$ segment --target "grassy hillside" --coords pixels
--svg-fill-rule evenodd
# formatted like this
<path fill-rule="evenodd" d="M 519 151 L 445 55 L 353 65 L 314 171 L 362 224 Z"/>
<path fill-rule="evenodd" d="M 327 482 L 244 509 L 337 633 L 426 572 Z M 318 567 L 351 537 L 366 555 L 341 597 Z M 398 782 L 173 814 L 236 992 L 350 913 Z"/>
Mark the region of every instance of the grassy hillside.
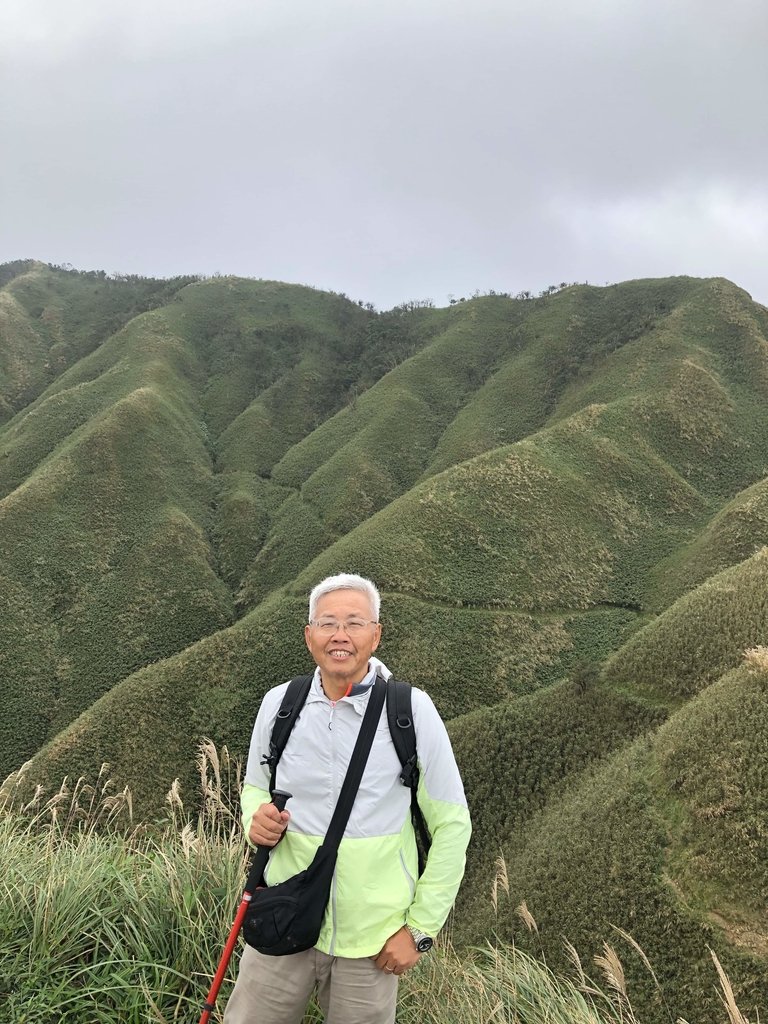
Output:
<path fill-rule="evenodd" d="M 768 919 L 764 897 L 768 883 L 768 861 L 765 857 L 768 815 L 767 758 L 764 740 L 768 723 L 768 648 L 750 648 L 742 664 L 713 683 L 661 728 L 653 751 L 656 786 L 670 836 L 668 859 L 670 873 L 687 899 L 724 931 L 737 947 L 764 957 L 768 951 Z"/>
<path fill-rule="evenodd" d="M 30 260 L 4 265 L 0 270 L 0 372 L 0 424 L 25 407 L 64 371 L 85 356 L 140 313 L 165 304 L 193 278 L 181 277 L 164 281 L 127 276 L 119 278 L 109 277 L 104 272 L 82 273 L 52 273 L 42 264 Z"/>
<path fill-rule="evenodd" d="M 655 567 L 651 573 L 660 606 L 664 607 L 714 574 L 751 556 L 761 547 L 768 545 L 768 477 L 736 495 L 721 508 L 691 542 Z"/>
<path fill-rule="evenodd" d="M 729 281 L 677 278 L 594 288 L 578 285 L 528 301 L 490 294 L 443 310 L 417 304 L 380 313 L 333 294 L 271 281 L 114 279 L 22 261 L 0 268 L 0 765 L 6 774 L 31 757 L 30 777 L 54 789 L 63 775 L 94 777 L 108 760 L 117 783 L 131 783 L 138 815 L 155 818 L 175 777 L 192 794 L 194 753 L 203 734 L 244 754 L 257 704 L 268 687 L 309 667 L 301 633 L 309 587 L 331 571 L 361 571 L 384 591 L 382 657 L 400 675 L 427 689 L 448 722 L 477 824 L 455 935 L 472 942 L 492 930 L 525 943 L 514 907 L 524 899 L 538 918 L 548 958 L 564 933 L 597 952 L 614 924 L 635 933 L 692 1021 L 718 1016 L 706 944 L 717 946 L 748 1008 L 765 999 L 759 976 L 768 961 L 765 921 L 749 891 L 761 891 L 764 836 L 761 827 L 761 675 L 742 661 L 767 635 L 768 313 Z M 507 858 L 511 897 L 492 914 L 486 886 L 500 850 Z M 664 1016 L 648 978 L 638 983 L 651 1020 Z M 756 784 L 739 789 L 754 764 Z"/>
<path fill-rule="evenodd" d="M 229 756 L 204 743 L 199 763 L 206 796 L 203 813 L 194 825 L 186 823 L 177 797 L 164 825 L 149 834 L 142 826 L 127 829 L 123 821 L 128 792 L 113 793 L 103 775 L 95 789 L 80 785 L 64 788 L 51 800 L 20 811 L 17 786 L 0 787 L 0 854 L 6 867 L 0 901 L 0 1018 L 18 1024 L 24 1021 L 140 1021 L 162 1024 L 173 1018 L 195 1019 L 200 1013 L 231 922 L 232 902 L 242 877 L 244 857 L 232 800 L 235 777 Z M 444 935 L 431 953 L 403 977 L 398 993 L 397 1019 L 403 1024 L 546 1024 L 619 1024 L 646 1020 L 632 1013 L 633 991 L 617 991 L 610 972 L 620 961 L 593 967 L 573 964 L 567 972 L 557 974 L 527 952 L 493 941 L 473 950 L 456 949 Z M 230 960 L 211 1020 L 220 1024 L 236 972 L 237 954 Z M 303 1021 L 316 1024 L 322 1017 L 313 999 Z M 724 994 L 729 993 L 728 979 L 721 979 Z"/>
<path fill-rule="evenodd" d="M 647 688 L 674 702 L 698 692 L 740 661 L 744 651 L 758 645 L 765 637 L 768 618 L 768 547 L 762 547 L 750 558 L 710 578 L 693 591 L 685 595 L 623 646 L 608 662 L 605 672 L 608 678 Z"/>
<path fill-rule="evenodd" d="M 456 746 L 483 831 L 460 909 L 463 938 L 475 940 L 492 928 L 505 939 L 546 954 L 549 963 L 564 964 L 559 936 L 566 933 L 578 948 L 598 953 L 601 939 L 618 927 L 631 934 L 657 967 L 662 987 L 686 1018 L 716 1018 L 717 999 L 710 983 L 707 947 L 714 947 L 734 978 L 748 1017 L 767 1003 L 768 917 L 765 913 L 767 777 L 764 747 L 768 653 L 759 643 L 767 623 L 765 550 L 710 579 L 635 634 L 608 661 L 602 678 L 583 691 L 548 689 L 536 698 L 554 703 L 537 714 L 517 704 L 504 712 L 515 721 L 499 723 L 491 708 L 486 720 L 475 715 L 452 722 Z M 507 861 L 510 893 L 505 910 L 494 915 L 478 884 L 500 851 Z M 638 956 L 627 968 L 641 1005 L 652 1007 L 659 1001 L 656 988 Z M 539 934 L 531 937 L 513 910 L 523 900 L 539 923 Z M 500 766 L 494 763 L 494 749 L 513 766 L 512 788 L 499 789 Z M 540 723 L 529 731 L 517 724 L 528 716 Z M 482 767 L 472 762 L 482 748 Z M 640 732 L 644 738 L 625 745 Z"/>
<path fill-rule="evenodd" d="M 478 887 L 465 887 L 460 909 L 465 938 L 476 938 L 492 928 L 502 937 L 534 952 L 544 952 L 551 966 L 566 966 L 560 938 L 565 933 L 584 955 L 596 955 L 604 939 L 619 943 L 626 953 L 627 976 L 637 1004 L 664 1014 L 656 988 L 638 954 L 622 942 L 615 928 L 629 932 L 651 961 L 668 1002 L 687 1019 L 718 1019 L 720 1001 L 711 983 L 708 947 L 713 947 L 736 982 L 736 998 L 751 1020 L 768 1006 L 768 922 L 764 902 L 766 878 L 766 760 L 764 748 L 768 659 L 763 648 L 744 665 L 709 686 L 698 698 L 679 710 L 656 732 L 611 756 L 594 770 L 569 779 L 564 763 L 555 763 L 545 748 L 533 758 L 566 783 L 566 789 L 548 800 L 539 816 L 508 819 L 492 848 L 504 852 L 509 880 L 509 894 L 495 915 Z M 538 924 L 538 933 L 531 936 L 513 910 L 523 899 Z M 501 798 L 486 785 L 481 817 Z M 527 803 L 516 794 L 514 811 Z"/>

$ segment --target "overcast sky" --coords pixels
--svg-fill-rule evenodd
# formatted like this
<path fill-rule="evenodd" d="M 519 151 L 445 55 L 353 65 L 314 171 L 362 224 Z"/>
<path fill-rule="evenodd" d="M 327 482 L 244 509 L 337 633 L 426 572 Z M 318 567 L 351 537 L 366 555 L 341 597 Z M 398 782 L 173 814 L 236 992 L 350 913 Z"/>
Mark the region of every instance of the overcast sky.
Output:
<path fill-rule="evenodd" d="M 90 269 L 163 276 L 216 272 L 277 279 L 341 291 L 386 309 L 403 300 L 431 298 L 438 306 L 475 290 L 534 291 L 561 281 L 615 282 L 631 278 L 680 274 L 728 277 L 768 305 L 768 3 L 761 0 L 386 0 L 43 0 L 1 0 L 0 16 L 0 261 L 30 257 Z"/>

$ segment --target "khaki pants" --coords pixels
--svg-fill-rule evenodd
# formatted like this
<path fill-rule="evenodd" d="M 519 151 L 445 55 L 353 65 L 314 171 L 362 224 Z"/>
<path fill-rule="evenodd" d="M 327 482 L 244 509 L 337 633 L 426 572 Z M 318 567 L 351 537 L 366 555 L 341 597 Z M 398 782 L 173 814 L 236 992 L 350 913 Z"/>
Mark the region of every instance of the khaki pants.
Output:
<path fill-rule="evenodd" d="M 247 945 L 242 956 L 236 984 L 225 1010 L 224 1024 L 300 1024 L 313 989 L 317 986 L 317 996 L 327 1024 L 394 1024 L 395 1018 L 398 978 L 377 968 L 371 959 L 334 957 L 314 949 L 286 956 L 265 956 Z"/>

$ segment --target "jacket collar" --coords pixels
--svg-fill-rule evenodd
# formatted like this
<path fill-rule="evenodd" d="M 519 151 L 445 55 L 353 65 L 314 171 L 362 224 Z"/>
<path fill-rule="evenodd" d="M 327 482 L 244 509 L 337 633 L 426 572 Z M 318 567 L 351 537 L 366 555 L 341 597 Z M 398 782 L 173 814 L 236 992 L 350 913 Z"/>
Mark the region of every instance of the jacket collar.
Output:
<path fill-rule="evenodd" d="M 362 681 L 354 686 L 348 696 L 340 699 L 351 704 L 361 717 L 364 713 L 371 687 L 378 673 L 385 679 L 390 678 L 392 674 L 385 664 L 375 657 L 371 657 L 369 661 L 369 671 Z M 331 703 L 322 687 L 319 667 L 316 667 L 307 699 L 307 703 L 319 701 Z"/>

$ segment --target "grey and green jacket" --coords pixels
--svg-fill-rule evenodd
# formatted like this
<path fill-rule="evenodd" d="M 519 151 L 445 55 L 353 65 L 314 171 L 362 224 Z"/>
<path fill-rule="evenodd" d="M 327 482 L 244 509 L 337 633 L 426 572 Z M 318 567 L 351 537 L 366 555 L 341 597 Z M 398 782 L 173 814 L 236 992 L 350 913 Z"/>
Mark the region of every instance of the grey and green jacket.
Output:
<path fill-rule="evenodd" d="M 416 843 L 410 815 L 410 791 L 399 779 L 401 766 L 391 739 L 385 706 L 382 712 L 363 777 L 339 850 L 330 898 L 317 948 L 334 956 L 359 957 L 376 955 L 389 937 L 406 924 L 435 937 L 449 914 L 462 879 L 471 827 L 463 788 L 446 729 L 429 695 L 413 687 L 412 708 L 420 773 L 418 800 L 433 839 L 423 874 L 418 878 Z M 288 806 L 291 816 L 285 836 L 271 853 L 265 876 L 268 885 L 277 884 L 307 867 L 324 838 L 342 785 L 376 672 L 387 678 L 392 674 L 377 658 L 370 659 L 368 676 L 347 696 L 334 703 L 323 692 L 318 669 L 277 768 L 276 786 L 293 794 Z M 254 727 L 241 802 L 246 835 L 255 809 L 269 799 L 269 770 L 261 763 L 268 749 L 272 728 L 288 682 L 271 689 L 263 699 Z"/>

